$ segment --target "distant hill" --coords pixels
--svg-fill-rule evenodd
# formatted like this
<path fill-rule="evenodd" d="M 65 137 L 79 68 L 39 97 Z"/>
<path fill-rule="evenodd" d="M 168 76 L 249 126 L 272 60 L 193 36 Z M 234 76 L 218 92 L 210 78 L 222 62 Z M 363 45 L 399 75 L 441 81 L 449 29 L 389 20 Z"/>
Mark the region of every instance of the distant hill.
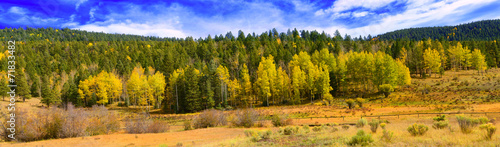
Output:
<path fill-rule="evenodd" d="M 460 41 L 467 40 L 496 40 L 500 39 L 500 18 L 495 20 L 486 20 L 474 22 L 453 26 L 433 27 L 411 28 L 394 31 L 379 35 L 376 37 L 380 40 L 391 40 L 407 38 L 407 39 L 420 40 L 424 38 L 439 39 L 443 38 L 443 39 L 452 41 L 456 40 Z"/>
<path fill-rule="evenodd" d="M 0 40 L 6 41 L 7 40 L 32 41 L 42 40 L 53 41 L 157 41 L 174 40 L 177 38 L 167 38 L 152 36 L 147 36 L 124 34 L 110 33 L 96 32 L 81 30 L 70 29 L 66 28 L 62 29 L 48 28 L 32 28 L 29 27 L 25 28 L 10 28 L 0 29 Z"/>

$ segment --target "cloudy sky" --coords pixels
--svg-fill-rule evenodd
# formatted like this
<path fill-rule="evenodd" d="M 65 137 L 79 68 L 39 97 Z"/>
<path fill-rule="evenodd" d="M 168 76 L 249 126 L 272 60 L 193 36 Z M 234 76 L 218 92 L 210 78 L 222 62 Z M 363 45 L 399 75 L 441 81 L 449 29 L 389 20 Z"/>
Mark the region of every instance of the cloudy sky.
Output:
<path fill-rule="evenodd" d="M 167 37 L 181 37 L 192 36 L 196 38 L 211 35 L 225 34 L 231 30 L 235 35 L 239 29 L 246 33 L 255 32 L 259 34 L 274 28 L 281 32 L 285 32 L 289 29 L 310 30 L 324 31 L 329 34 L 333 34 L 337 29 L 343 34 L 347 34 L 355 36 L 372 34 L 372 36 L 390 31 L 412 27 L 454 25 L 487 19 L 500 19 L 500 1 L 490 0 L 345 0 L 326 1 L 314 0 L 228 0 L 224 1 L 212 0 L 131 1 L 95 0 L 34 0 L 30 2 L 21 2 L 17 0 L 1 0 L 0 5 L 0 28 L 11 27 L 39 27 L 68 28 L 110 33 L 119 33 Z"/>

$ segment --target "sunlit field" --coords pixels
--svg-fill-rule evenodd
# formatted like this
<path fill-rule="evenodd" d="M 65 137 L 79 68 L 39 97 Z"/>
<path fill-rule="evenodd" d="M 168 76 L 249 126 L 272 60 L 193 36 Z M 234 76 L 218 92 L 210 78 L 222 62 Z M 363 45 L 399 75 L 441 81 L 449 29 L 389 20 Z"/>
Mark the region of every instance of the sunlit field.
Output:
<path fill-rule="evenodd" d="M 486 138 L 487 131 L 480 122 L 473 126 L 469 133 L 463 133 L 456 117 L 462 114 L 474 120 L 485 119 L 495 127 L 500 127 L 495 122 L 500 116 L 499 90 L 500 78 L 498 69 L 491 69 L 481 76 L 474 71 L 447 72 L 442 78 L 412 79 L 412 85 L 399 89 L 386 98 L 382 95 L 377 95 L 367 98 L 362 108 L 357 105 L 353 109 L 349 109 L 343 98 L 339 98 L 332 106 L 322 106 L 320 101 L 294 106 L 280 106 L 260 107 L 254 108 L 255 115 L 250 126 L 241 126 L 237 125 L 243 114 L 251 114 L 244 111 L 234 110 L 192 113 L 184 114 L 160 114 L 161 109 L 150 108 L 151 112 L 149 118 L 168 127 L 161 127 L 166 131 L 157 133 L 129 134 L 130 119 L 146 108 L 136 107 L 120 107 L 116 105 L 107 105 L 109 117 L 113 116 L 113 121 L 105 120 L 109 122 L 117 121 L 117 130 L 111 133 L 101 133 L 94 136 L 60 139 L 51 139 L 24 143 L 20 142 L 3 142 L 4 146 L 51 146 L 56 145 L 89 146 L 338 146 L 359 145 L 382 146 L 497 146 L 500 142 L 500 136 L 494 133 L 490 139 Z M 45 109 L 37 97 L 24 102 L 17 102 L 18 109 L 28 110 L 28 114 Z M 414 124 L 425 125 L 429 130 L 421 135 L 413 136 L 407 129 Z M 353 144 L 353 138 L 360 130 L 364 130 L 365 135 L 370 137 L 366 143 Z M 439 129 L 434 127 L 435 119 L 440 113 L 444 114 L 447 125 Z M 204 127 L 203 122 L 217 121 L 217 125 Z M 96 121 L 104 121 L 103 118 L 85 120 L 92 124 Z M 218 118 L 200 121 L 201 115 L 206 115 L 210 118 Z M 422 89 L 425 85 L 430 91 L 426 94 L 422 94 Z M 367 123 L 360 127 L 361 117 Z M 92 114 L 93 110 L 89 108 L 83 111 Z M 2 105 L 9 104 L 5 101 L 1 101 Z M 385 129 L 381 128 L 381 123 L 385 124 Z M 371 131 L 376 125 L 376 132 Z M 152 129 L 161 129 L 157 127 Z"/>

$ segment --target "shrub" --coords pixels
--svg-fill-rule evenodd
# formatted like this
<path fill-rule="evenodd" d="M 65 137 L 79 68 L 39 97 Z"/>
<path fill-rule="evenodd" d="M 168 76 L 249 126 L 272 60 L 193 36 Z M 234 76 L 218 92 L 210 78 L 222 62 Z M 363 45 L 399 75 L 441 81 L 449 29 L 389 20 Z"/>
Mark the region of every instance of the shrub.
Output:
<path fill-rule="evenodd" d="M 192 130 L 193 129 L 191 125 L 191 122 L 189 121 L 184 121 L 183 126 L 184 124 L 184 130 Z"/>
<path fill-rule="evenodd" d="M 381 138 L 383 138 L 381 139 L 387 142 L 391 142 L 392 141 L 393 133 L 394 132 L 389 131 L 384 129 L 383 132 L 383 134 Z"/>
<path fill-rule="evenodd" d="M 471 133 L 473 128 L 477 126 L 479 124 L 479 120 L 477 119 L 470 118 L 464 115 L 457 115 L 456 117 L 461 131 L 463 132 L 461 133 L 467 133 L 465 134 Z"/>
<path fill-rule="evenodd" d="M 356 102 L 360 108 L 363 108 L 363 104 L 365 101 L 366 100 L 362 98 L 358 98 L 357 97 Z"/>
<path fill-rule="evenodd" d="M 82 109 L 75 109 L 75 107 L 70 103 L 69 102 L 66 109 L 67 113 L 65 123 L 61 124 L 63 125 L 61 129 L 61 138 L 72 137 L 84 136 L 87 125 L 86 120 L 88 117 L 86 112 Z"/>
<path fill-rule="evenodd" d="M 258 112 L 253 109 L 249 108 L 250 109 L 245 109 L 241 110 L 241 109 L 235 112 L 234 118 L 231 123 L 235 126 L 240 127 L 244 127 L 249 128 L 253 126 L 256 120 L 257 121 L 259 117 L 259 116 Z"/>
<path fill-rule="evenodd" d="M 266 130 L 268 131 L 260 132 L 259 131 L 259 136 L 263 139 L 270 139 L 272 134 L 272 131 L 270 130 Z"/>
<path fill-rule="evenodd" d="M 329 128 L 327 125 L 323 124 L 322 126 L 321 124 L 321 129 L 324 130 L 328 130 Z"/>
<path fill-rule="evenodd" d="M 250 140 L 253 142 L 257 142 L 261 140 L 261 138 L 258 132 L 251 130 L 245 130 L 245 135 L 248 137 L 250 137 Z"/>
<path fill-rule="evenodd" d="M 213 109 L 209 109 L 202 112 L 197 116 L 193 118 L 193 125 L 195 129 L 201 128 L 214 127 L 219 126 L 226 125 L 226 117 L 223 111 Z"/>
<path fill-rule="evenodd" d="M 291 135 L 295 133 L 295 131 L 293 127 L 286 127 L 283 132 L 285 136 L 286 135 Z"/>
<path fill-rule="evenodd" d="M 37 111 L 31 111 L 20 108 L 16 109 L 16 116 L 23 116 L 21 117 L 16 117 L 15 125 L 16 127 L 16 140 L 24 142 L 27 141 L 33 141 L 45 139 L 63 138 L 72 137 L 101 134 L 113 132 L 119 129 L 118 119 L 115 113 L 109 112 L 107 110 L 104 106 L 94 106 L 91 110 L 75 109 L 71 103 L 67 105 L 67 110 L 61 109 L 54 107 L 46 109 L 41 109 Z M 2 135 L 6 141 L 11 139 L 6 138 L 9 126 L 3 126 Z"/>
<path fill-rule="evenodd" d="M 318 132 L 322 130 L 323 129 L 319 126 L 315 126 L 315 128 L 314 126 L 312 130 L 315 132 Z"/>
<path fill-rule="evenodd" d="M 441 121 L 445 121 L 446 120 L 445 116 L 446 117 L 445 115 L 441 115 L 433 118 L 434 121 L 439 121 L 437 122 Z"/>
<path fill-rule="evenodd" d="M 149 126 L 147 130 L 147 133 L 160 133 L 167 132 L 169 130 L 169 126 L 167 122 L 159 120 L 153 120 L 151 124 Z"/>
<path fill-rule="evenodd" d="M 125 125 L 127 134 L 128 133 L 140 134 L 145 133 L 161 133 L 166 132 L 170 129 L 167 123 L 163 121 L 158 120 L 154 120 L 148 119 L 146 114 L 140 114 L 142 115 L 137 115 L 132 117 L 127 120 Z"/>
<path fill-rule="evenodd" d="M 374 133 L 376 133 L 377 130 L 380 123 L 380 122 L 376 120 L 373 120 L 369 123 L 371 131 Z"/>
<path fill-rule="evenodd" d="M 367 123 L 366 119 L 362 118 L 361 119 L 360 118 L 356 124 L 356 127 L 359 128 L 360 128 L 364 127 Z"/>
<path fill-rule="evenodd" d="M 481 124 L 486 124 L 491 121 L 487 118 L 485 117 L 481 117 L 477 119 L 478 123 Z"/>
<path fill-rule="evenodd" d="M 351 127 L 347 125 L 344 125 L 341 127 L 345 130 L 347 130 Z"/>
<path fill-rule="evenodd" d="M 332 132 L 337 132 L 339 129 L 336 127 L 332 127 L 331 133 Z"/>
<path fill-rule="evenodd" d="M 486 131 L 486 135 L 485 133 L 484 137 L 486 140 L 491 140 L 492 138 L 492 137 L 496 131 L 496 127 L 491 123 L 487 123 L 489 124 L 482 124 L 480 127 L 481 129 Z"/>
<path fill-rule="evenodd" d="M 381 91 L 384 95 L 386 99 L 390 94 L 390 93 L 394 91 L 394 89 L 392 85 L 388 84 L 383 84 L 379 86 L 380 93 Z"/>
<path fill-rule="evenodd" d="M 309 133 L 310 131 L 310 127 L 308 125 L 304 125 L 302 128 L 302 129 L 305 133 Z"/>
<path fill-rule="evenodd" d="M 263 139 L 270 139 L 272 134 L 272 131 L 268 130 L 267 131 L 263 131 L 259 132 L 251 130 L 245 130 L 244 132 L 246 137 L 250 137 L 250 140 L 253 142 L 257 142 Z"/>
<path fill-rule="evenodd" d="M 286 115 L 282 115 L 276 114 L 271 117 L 271 121 L 273 125 L 273 126 L 277 127 L 291 125 L 291 123 L 294 121 L 290 119 L 289 118 L 288 120 Z"/>
<path fill-rule="evenodd" d="M 349 109 L 353 109 L 355 106 L 355 101 L 353 99 L 349 99 L 345 101 L 348 106 Z"/>
<path fill-rule="evenodd" d="M 380 123 L 380 127 L 383 129 L 385 129 L 386 125 L 386 123 Z"/>
<path fill-rule="evenodd" d="M 90 135 L 95 135 L 106 134 L 110 132 L 114 132 L 118 130 L 119 128 L 119 124 L 118 119 L 115 113 L 111 112 L 107 112 L 109 111 L 102 105 L 100 106 L 94 105 L 91 110 L 90 115 L 91 115 L 88 123 L 87 132 Z"/>
<path fill-rule="evenodd" d="M 359 130 L 356 135 L 352 137 L 352 138 L 347 144 L 351 146 L 361 145 L 362 146 L 366 146 L 373 142 L 375 140 L 373 140 L 371 135 L 370 134 L 366 134 L 363 130 Z"/>
<path fill-rule="evenodd" d="M 435 129 L 443 129 L 448 127 L 448 121 L 440 121 L 438 122 L 434 122 L 433 127 Z"/>
<path fill-rule="evenodd" d="M 433 128 L 436 129 L 443 129 L 447 127 L 448 127 L 448 122 L 445 117 L 446 117 L 445 115 L 442 115 L 438 116 L 432 119 L 435 121 L 433 125 Z"/>
<path fill-rule="evenodd" d="M 422 124 L 416 124 L 416 123 L 408 127 L 407 131 L 413 136 L 420 136 L 424 134 L 428 131 L 428 127 Z"/>

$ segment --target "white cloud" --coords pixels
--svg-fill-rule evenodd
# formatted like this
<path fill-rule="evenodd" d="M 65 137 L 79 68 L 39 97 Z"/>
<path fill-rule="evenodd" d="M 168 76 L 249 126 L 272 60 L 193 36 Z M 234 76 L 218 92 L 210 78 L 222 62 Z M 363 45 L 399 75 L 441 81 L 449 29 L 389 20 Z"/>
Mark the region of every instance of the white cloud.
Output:
<path fill-rule="evenodd" d="M 369 12 L 365 11 L 363 12 L 356 12 L 352 13 L 352 16 L 355 17 L 363 17 L 369 14 Z"/>
<path fill-rule="evenodd" d="M 94 21 L 95 19 L 94 15 L 96 10 L 99 8 L 97 7 L 92 7 L 89 12 L 90 18 L 90 22 Z"/>
<path fill-rule="evenodd" d="M 367 8 L 371 10 L 373 10 L 387 5 L 396 0 L 338 0 L 333 3 L 333 6 L 326 10 L 324 11 L 331 12 L 340 12 L 354 8 L 359 7 Z"/>
<path fill-rule="evenodd" d="M 107 21 L 91 21 L 81 26 L 74 22 L 64 24 L 64 26 L 85 30 L 112 33 L 119 33 L 143 35 L 150 35 L 164 37 L 181 37 L 192 36 L 196 38 L 201 37 L 205 37 L 210 34 L 213 36 L 226 33 L 230 31 L 236 36 L 238 30 L 242 30 L 247 34 L 252 32 L 259 33 L 275 28 L 280 32 L 295 28 L 299 29 L 323 31 L 332 35 L 337 29 L 343 34 L 347 33 L 353 36 L 365 36 L 369 34 L 374 35 L 405 28 L 423 26 L 432 26 L 439 22 L 450 25 L 454 25 L 464 20 L 460 16 L 471 12 L 482 6 L 488 5 L 494 0 L 462 0 L 444 1 L 436 2 L 432 0 L 412 0 L 404 1 L 406 7 L 404 12 L 395 15 L 383 14 L 378 14 L 375 16 L 373 10 L 386 6 L 394 1 L 389 0 L 375 1 L 359 1 L 337 0 L 330 9 L 325 10 L 314 8 L 313 4 L 303 6 L 304 1 L 293 1 L 296 11 L 300 11 L 301 15 L 291 14 L 269 2 L 249 2 L 241 1 L 237 4 L 245 8 L 228 14 L 217 14 L 210 16 L 204 16 L 198 14 L 190 8 L 179 4 L 173 3 L 168 6 L 162 5 L 145 6 L 137 5 L 129 5 L 121 11 L 103 15 L 97 15 L 98 11 L 92 10 L 89 13 L 92 19 L 96 16 L 101 17 Z M 366 26 L 353 28 L 345 26 L 343 22 L 337 23 L 335 19 L 342 18 L 355 19 L 360 17 L 368 18 L 377 16 L 377 20 L 361 20 L 371 23 Z M 352 12 L 352 8 L 362 7 L 366 9 Z M 499 15 L 495 15 L 490 18 L 494 18 Z M 148 6 L 148 10 L 143 8 Z M 395 3 L 401 3 L 400 0 Z"/>
<path fill-rule="evenodd" d="M 12 7 L 7 11 L 10 13 L 18 14 L 21 15 L 25 15 L 27 12 L 28 11 L 24 8 L 14 6 Z"/>
<path fill-rule="evenodd" d="M 78 10 L 81 4 L 85 3 L 85 2 L 89 0 L 77 0 L 76 4 L 75 5 L 75 10 Z"/>
<path fill-rule="evenodd" d="M 405 28 L 424 26 L 431 26 L 430 24 L 437 22 L 446 23 L 446 25 L 455 25 L 463 22 L 457 22 L 461 15 L 465 14 L 472 11 L 493 1 L 494 0 L 476 0 L 472 1 L 468 0 L 458 0 L 451 2 L 437 2 L 435 3 L 431 1 L 423 2 L 419 0 L 413 0 L 408 3 L 407 11 L 396 15 L 388 16 L 384 18 L 378 23 L 362 27 L 349 29 L 345 30 L 354 36 L 373 34 L 381 34 L 387 32 Z"/>
<path fill-rule="evenodd" d="M 170 27 L 172 26 L 170 26 L 162 24 L 143 24 L 133 23 L 127 24 L 123 23 L 119 23 L 117 24 L 112 24 L 105 26 L 100 26 L 93 24 L 85 25 L 77 27 L 73 29 L 78 29 L 97 32 L 113 33 L 126 34 L 131 34 L 148 36 L 171 37 L 184 37 L 188 36 L 181 31 Z"/>
<path fill-rule="evenodd" d="M 301 0 L 293 0 L 291 1 L 294 6 L 295 6 L 295 10 L 298 11 L 306 12 L 310 11 L 314 9 L 314 3 L 309 3 L 308 1 L 304 2 Z"/>

